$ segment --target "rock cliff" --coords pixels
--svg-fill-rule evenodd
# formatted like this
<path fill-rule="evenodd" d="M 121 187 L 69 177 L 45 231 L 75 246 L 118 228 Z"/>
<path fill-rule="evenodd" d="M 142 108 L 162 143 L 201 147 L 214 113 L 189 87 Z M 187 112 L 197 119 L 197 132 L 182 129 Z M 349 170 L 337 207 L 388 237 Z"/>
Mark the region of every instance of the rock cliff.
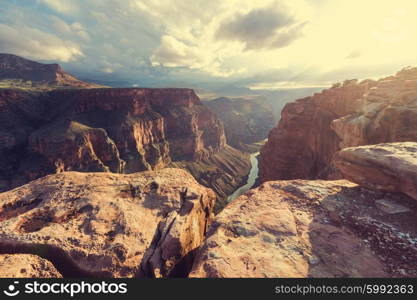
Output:
<path fill-rule="evenodd" d="M 220 196 L 230 189 L 235 189 L 249 171 L 249 158 L 236 150 L 231 152 L 226 146 L 223 124 L 210 110 L 203 106 L 193 91 L 189 89 L 90 89 L 56 90 L 39 93 L 31 93 L 19 90 L 0 89 L 0 143 L 1 159 L 0 182 L 4 191 L 45 175 L 65 171 L 130 173 L 166 167 L 173 162 L 204 162 L 211 167 L 205 170 L 211 179 L 213 171 L 223 182 L 227 182 L 226 178 L 235 178 L 235 182 L 229 183 L 225 190 L 219 184 L 215 188 Z M 231 157 L 247 160 L 228 169 L 221 161 L 213 159 L 214 155 Z"/>
<path fill-rule="evenodd" d="M 404 142 L 342 149 L 335 156 L 335 164 L 346 177 L 361 185 L 345 180 L 332 181 L 316 180 L 311 181 L 300 180 L 269 181 L 243 195 L 229 205 L 216 217 L 207 233 L 207 238 L 198 252 L 190 277 L 415 277 L 417 273 L 417 205 L 416 198 L 417 143 Z"/>
<path fill-rule="evenodd" d="M 272 107 L 265 99 L 240 99 L 220 98 L 202 102 L 216 114 L 224 124 L 227 143 L 235 148 L 246 151 L 251 151 L 253 144 L 263 140 L 267 137 L 269 132 L 275 126 L 275 119 L 273 114 Z M 253 150 L 258 151 L 258 149 Z"/>
<path fill-rule="evenodd" d="M 160 171 L 150 171 L 132 174 L 92 173 L 67 172 L 47 176 L 11 191 L 0 194 L 0 253 L 11 254 L 28 254 L 37 255 L 52 262 L 63 276 L 80 277 L 128 277 L 139 276 L 162 277 L 180 275 L 190 269 L 189 260 L 202 241 L 212 217 L 212 211 L 216 196 L 211 190 L 198 184 L 193 177 L 183 170 L 166 168 Z"/>
<path fill-rule="evenodd" d="M 356 80 L 347 81 L 309 97 L 287 104 L 283 110 L 280 122 L 270 133 L 268 143 L 262 148 L 260 168 L 262 181 L 285 179 L 294 179 L 341 178 L 341 174 L 336 171 L 332 162 L 333 155 L 342 148 L 362 145 L 392 142 L 417 141 L 417 126 L 415 121 L 417 117 L 417 68 L 406 68 L 394 75 L 377 81 L 367 80 L 358 83 Z"/>
<path fill-rule="evenodd" d="M 315 181 L 291 180 L 289 181 L 270 181 L 240 197 L 225 208 L 216 217 L 208 231 L 207 236 L 196 257 L 190 277 L 268 277 L 273 278 L 288 277 L 415 277 L 417 273 L 417 224 L 416 219 L 417 207 L 414 200 L 400 194 L 368 190 L 346 180 L 332 181 Z"/>

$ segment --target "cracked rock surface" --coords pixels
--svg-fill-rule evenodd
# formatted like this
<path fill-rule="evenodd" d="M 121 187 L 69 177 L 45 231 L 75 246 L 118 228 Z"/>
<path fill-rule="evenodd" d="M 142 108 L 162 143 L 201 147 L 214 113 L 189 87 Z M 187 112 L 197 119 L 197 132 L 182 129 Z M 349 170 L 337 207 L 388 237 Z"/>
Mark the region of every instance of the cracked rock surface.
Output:
<path fill-rule="evenodd" d="M 364 277 L 415 277 L 417 273 L 417 222 L 415 218 L 417 207 L 414 200 L 404 195 L 366 189 L 346 180 L 332 181 L 314 181 L 293 180 L 268 182 L 246 193 L 230 204 L 215 218 L 207 234 L 207 238 L 197 254 L 190 277 Z M 379 209 L 380 199 L 407 207 L 399 212 Z"/>
<path fill-rule="evenodd" d="M 35 255 L 23 254 L 4 254 L 0 256 L 0 274 L 2 278 L 61 278 L 62 276 L 50 262 Z"/>
<path fill-rule="evenodd" d="M 211 219 L 215 196 L 211 190 L 198 184 L 191 175 L 181 169 L 164 169 L 160 171 L 150 171 L 126 175 L 107 173 L 90 173 L 68 172 L 46 176 L 16 189 L 0 194 L 0 252 L 8 254 L 25 253 L 38 255 L 52 262 L 63 276 L 80 277 L 123 277 L 146 276 L 166 277 L 179 265 L 185 270 L 183 259 L 200 245 Z"/>

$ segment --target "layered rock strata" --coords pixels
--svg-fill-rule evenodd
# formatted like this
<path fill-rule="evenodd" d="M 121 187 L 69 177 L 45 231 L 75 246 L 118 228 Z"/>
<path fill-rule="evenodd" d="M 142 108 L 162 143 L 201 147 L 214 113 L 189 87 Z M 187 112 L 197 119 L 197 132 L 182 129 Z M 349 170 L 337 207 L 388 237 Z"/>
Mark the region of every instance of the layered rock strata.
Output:
<path fill-rule="evenodd" d="M 342 177 L 332 163 L 333 154 L 344 148 L 370 144 L 412 141 L 417 141 L 417 78 L 417 68 L 405 68 L 394 76 L 387 77 L 377 81 L 367 80 L 360 82 L 353 80 L 344 82 L 313 96 L 301 99 L 286 105 L 282 112 L 282 116 L 278 125 L 270 132 L 267 144 L 262 148 L 260 168 L 262 181 L 286 179 L 336 179 Z"/>
<path fill-rule="evenodd" d="M 209 177 L 218 176 L 224 183 L 229 178 L 235 178 L 231 188 L 226 184 L 214 187 L 220 196 L 237 187 L 250 170 L 248 157 L 236 150 L 231 150 L 227 147 L 223 124 L 212 112 L 203 105 L 191 89 L 95 89 L 61 90 L 39 93 L 30 93 L 11 89 L 0 90 L 0 154 L 0 187 L 3 191 L 20 185 L 45 175 L 65 171 L 129 173 L 163 168 L 174 162 L 202 162 L 210 166 L 206 170 Z M 229 168 L 216 158 L 217 155 L 247 160 Z"/>

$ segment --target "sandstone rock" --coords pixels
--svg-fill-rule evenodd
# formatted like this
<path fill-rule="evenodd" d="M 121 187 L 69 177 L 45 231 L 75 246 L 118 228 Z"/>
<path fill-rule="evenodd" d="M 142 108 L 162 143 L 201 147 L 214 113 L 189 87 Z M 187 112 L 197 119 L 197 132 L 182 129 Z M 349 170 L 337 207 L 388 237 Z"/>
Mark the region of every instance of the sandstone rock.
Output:
<path fill-rule="evenodd" d="M 3 278 L 61 278 L 62 276 L 50 262 L 35 255 L 23 254 L 0 254 L 0 277 Z"/>
<path fill-rule="evenodd" d="M 328 167 L 335 151 L 339 150 L 339 139 L 335 133 L 330 127 L 332 121 L 342 116 L 354 112 L 359 104 L 360 98 L 369 87 L 369 83 L 349 84 L 327 90 L 310 97 L 300 99 L 292 103 L 287 104 L 282 111 L 279 123 L 269 134 L 268 141 L 261 150 L 260 169 L 261 182 L 282 179 L 305 179 L 326 178 L 331 171 Z"/>
<path fill-rule="evenodd" d="M 377 81 L 349 82 L 339 85 L 315 95 L 289 104 L 283 109 L 281 121 L 271 132 L 267 144 L 262 148 L 260 169 L 262 181 L 282 179 L 322 179 L 342 178 L 341 174 L 336 170 L 332 162 L 333 155 L 342 148 L 371 144 L 412 141 L 417 141 L 417 87 L 414 83 L 417 79 L 417 68 L 403 69 L 395 75 Z"/>
<path fill-rule="evenodd" d="M 403 143 L 392 143 L 346 148 L 336 153 L 334 161 L 335 164 L 346 178 L 368 188 L 393 192 L 402 192 L 417 200 L 417 143 L 411 142 L 405 142 Z"/>
<path fill-rule="evenodd" d="M 417 231 L 415 215 L 417 208 L 407 196 L 367 190 L 346 180 L 334 181 L 313 181 L 293 180 L 291 181 L 273 181 L 265 183 L 247 193 L 228 205 L 214 220 L 208 231 L 207 236 L 196 257 L 190 277 L 370 277 L 413 276 L 417 273 Z M 388 217 L 375 208 L 375 200 L 382 198 L 409 204 L 410 212 Z M 406 270 L 404 274 L 399 270 Z"/>
<path fill-rule="evenodd" d="M 217 176 L 210 186 L 222 197 L 237 188 L 249 171 L 250 167 L 249 157 L 238 151 L 227 147 L 223 124 L 214 113 L 204 106 L 191 89 L 116 89 L 83 89 L 57 90 L 39 93 L 30 93 L 19 90 L 0 89 L 0 187 L 2 192 L 46 175 L 65 171 L 130 173 L 148 170 L 157 170 L 168 166 L 173 162 L 182 162 L 181 167 L 194 163 L 206 166 L 202 169 L 209 172 L 210 177 Z M 227 157 L 232 161 L 245 160 L 230 167 L 217 157 Z M 201 183 L 206 184 L 207 180 L 196 177 Z"/>
<path fill-rule="evenodd" d="M 215 196 L 212 191 L 200 185 L 185 171 L 178 169 L 165 169 L 157 172 L 151 171 L 126 175 L 107 173 L 88 173 L 66 172 L 45 177 L 0 195 L 0 252 L 36 254 L 51 261 L 64 276 L 86 276 L 119 277 L 148 276 L 165 277 L 183 270 L 176 269 L 178 264 L 182 269 L 190 268 L 181 261 L 200 245 L 212 216 Z"/>

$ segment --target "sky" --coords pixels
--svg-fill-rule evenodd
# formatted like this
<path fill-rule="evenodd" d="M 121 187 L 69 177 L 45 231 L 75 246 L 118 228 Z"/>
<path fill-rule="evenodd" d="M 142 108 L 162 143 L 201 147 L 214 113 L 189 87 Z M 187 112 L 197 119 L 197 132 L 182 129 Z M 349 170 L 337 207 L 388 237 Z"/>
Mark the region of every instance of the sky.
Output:
<path fill-rule="evenodd" d="M 42 62 L 58 62 L 67 70 L 85 79 L 108 81 L 135 86 L 174 86 L 195 87 L 210 90 L 238 90 L 257 91 L 324 87 L 345 79 L 376 78 L 394 73 L 404 67 L 417 64 L 417 20 L 416 15 L 417 1 L 411 0 L 206 0 L 36 0 L 0 0 L 0 52 L 15 54 Z"/>

